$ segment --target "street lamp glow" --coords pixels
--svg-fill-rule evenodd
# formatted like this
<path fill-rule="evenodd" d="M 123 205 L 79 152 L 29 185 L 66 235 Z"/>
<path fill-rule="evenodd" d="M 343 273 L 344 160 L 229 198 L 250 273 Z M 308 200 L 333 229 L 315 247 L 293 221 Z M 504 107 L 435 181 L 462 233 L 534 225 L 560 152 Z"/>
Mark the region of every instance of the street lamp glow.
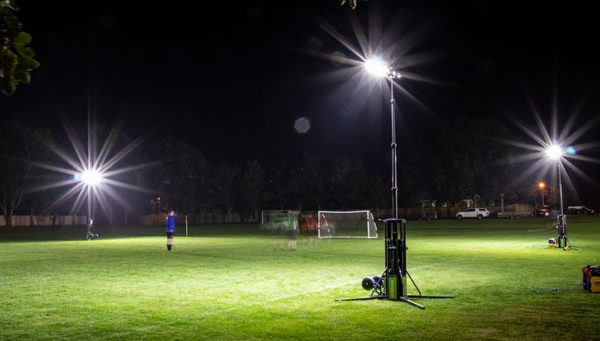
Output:
<path fill-rule="evenodd" d="M 544 190 L 546 186 L 545 182 L 541 181 L 538 184 L 538 188 L 540 189 L 541 197 L 541 205 L 543 206 L 545 205 L 544 198 Z"/>

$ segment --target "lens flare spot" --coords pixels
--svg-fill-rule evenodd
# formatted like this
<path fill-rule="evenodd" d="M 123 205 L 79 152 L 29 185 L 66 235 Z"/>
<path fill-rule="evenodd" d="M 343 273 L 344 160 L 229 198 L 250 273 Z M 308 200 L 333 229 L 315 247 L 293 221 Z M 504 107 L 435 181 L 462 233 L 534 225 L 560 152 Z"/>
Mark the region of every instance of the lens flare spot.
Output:
<path fill-rule="evenodd" d="M 298 134 L 304 134 L 306 133 L 310 130 L 311 126 L 311 124 L 309 119 L 305 117 L 302 117 L 295 120 L 294 124 L 294 128 Z"/>

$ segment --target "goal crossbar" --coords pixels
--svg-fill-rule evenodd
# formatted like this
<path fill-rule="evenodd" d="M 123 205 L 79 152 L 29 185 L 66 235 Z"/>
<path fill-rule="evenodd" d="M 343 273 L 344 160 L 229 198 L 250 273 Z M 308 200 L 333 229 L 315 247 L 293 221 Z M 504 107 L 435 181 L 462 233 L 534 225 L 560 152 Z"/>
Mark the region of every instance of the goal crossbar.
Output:
<path fill-rule="evenodd" d="M 374 239 L 378 238 L 376 222 L 371 211 L 367 210 L 339 211 L 332 211 L 320 210 L 318 213 L 318 222 L 317 229 L 319 238 L 363 238 Z"/>

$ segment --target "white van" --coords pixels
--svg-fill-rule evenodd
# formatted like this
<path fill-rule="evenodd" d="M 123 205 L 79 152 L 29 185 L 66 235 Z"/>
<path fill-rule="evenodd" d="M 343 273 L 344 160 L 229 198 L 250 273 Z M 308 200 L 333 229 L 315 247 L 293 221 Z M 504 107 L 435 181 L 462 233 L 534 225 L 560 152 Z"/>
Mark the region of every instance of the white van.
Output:
<path fill-rule="evenodd" d="M 467 208 L 455 214 L 457 219 L 468 218 L 475 218 L 480 219 L 488 217 L 490 213 L 488 209 L 486 208 Z"/>

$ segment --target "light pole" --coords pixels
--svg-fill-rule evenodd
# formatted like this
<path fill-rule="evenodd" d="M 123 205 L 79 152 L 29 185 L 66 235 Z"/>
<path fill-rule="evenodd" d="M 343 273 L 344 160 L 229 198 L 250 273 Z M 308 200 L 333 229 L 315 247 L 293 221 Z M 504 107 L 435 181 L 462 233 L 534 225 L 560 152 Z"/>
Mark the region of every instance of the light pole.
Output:
<path fill-rule="evenodd" d="M 394 80 L 402 76 L 398 73 L 391 70 L 387 65 L 377 58 L 365 60 L 364 66 L 367 72 L 380 78 L 386 78 L 390 83 L 391 148 L 392 194 L 392 201 L 393 217 L 384 220 L 385 226 L 385 270 L 381 276 L 365 277 L 362 283 L 364 289 L 372 290 L 370 298 L 383 298 L 405 302 L 424 310 L 425 307 L 408 299 L 407 288 L 407 277 L 409 278 L 419 293 L 419 295 L 411 295 L 411 297 L 446 298 L 450 298 L 454 296 L 423 296 L 416 284 L 406 269 L 406 220 L 398 217 L 397 159 L 396 126 L 394 104 Z"/>
<path fill-rule="evenodd" d="M 393 217 L 385 220 L 385 251 L 386 259 L 384 275 L 385 279 L 385 293 L 383 297 L 393 300 L 400 300 L 423 309 L 425 307 L 408 299 L 406 282 L 407 283 L 406 277 L 410 277 L 406 269 L 406 221 L 398 217 L 398 197 L 397 174 L 397 154 L 396 131 L 394 88 L 394 79 L 401 78 L 400 74 L 392 70 L 383 62 L 377 58 L 373 58 L 366 61 L 364 65 L 367 72 L 377 77 L 381 78 L 385 77 L 390 82 L 390 98 L 391 138 L 391 179 L 392 205 Z"/>
<path fill-rule="evenodd" d="M 395 109 L 394 88 L 394 79 L 398 79 L 402 77 L 398 72 L 391 70 L 384 62 L 377 58 L 373 58 L 365 61 L 365 69 L 371 74 L 380 78 L 384 77 L 388 79 L 390 84 L 390 107 L 391 129 L 391 177 L 392 183 L 391 187 L 392 197 L 392 202 L 393 218 L 398 220 L 398 197 L 397 174 L 397 154 L 396 131 Z"/>
<path fill-rule="evenodd" d="M 563 202 L 562 178 L 561 173 L 561 164 L 562 158 L 564 154 L 563 148 L 559 145 L 555 143 L 549 146 L 546 150 L 546 155 L 551 161 L 556 162 L 558 177 L 559 194 L 560 210 L 558 215 L 557 213 L 557 220 L 558 238 L 557 242 L 559 248 L 564 247 L 565 249 L 569 248 L 568 242 L 567 231 L 567 222 L 566 215 L 564 215 Z"/>
<path fill-rule="evenodd" d="M 562 189 L 561 164 L 562 158 L 564 154 L 563 152 L 563 148 L 557 144 L 553 144 L 547 148 L 545 152 L 547 157 L 552 161 L 556 162 L 558 177 L 559 195 L 560 209 L 559 214 L 563 216 L 563 193 Z"/>
<path fill-rule="evenodd" d="M 74 179 L 83 183 L 83 186 L 85 186 L 87 198 L 87 239 L 94 239 L 98 238 L 98 235 L 92 232 L 93 222 L 93 202 L 94 192 L 95 188 L 101 184 L 103 180 L 103 174 L 99 171 L 93 168 L 88 168 L 90 169 L 86 169 L 81 173 L 75 173 Z"/>
<path fill-rule="evenodd" d="M 544 196 L 545 186 L 546 186 L 545 182 L 541 181 L 538 183 L 538 187 L 541 193 L 541 206 L 543 206 L 545 205 Z"/>

